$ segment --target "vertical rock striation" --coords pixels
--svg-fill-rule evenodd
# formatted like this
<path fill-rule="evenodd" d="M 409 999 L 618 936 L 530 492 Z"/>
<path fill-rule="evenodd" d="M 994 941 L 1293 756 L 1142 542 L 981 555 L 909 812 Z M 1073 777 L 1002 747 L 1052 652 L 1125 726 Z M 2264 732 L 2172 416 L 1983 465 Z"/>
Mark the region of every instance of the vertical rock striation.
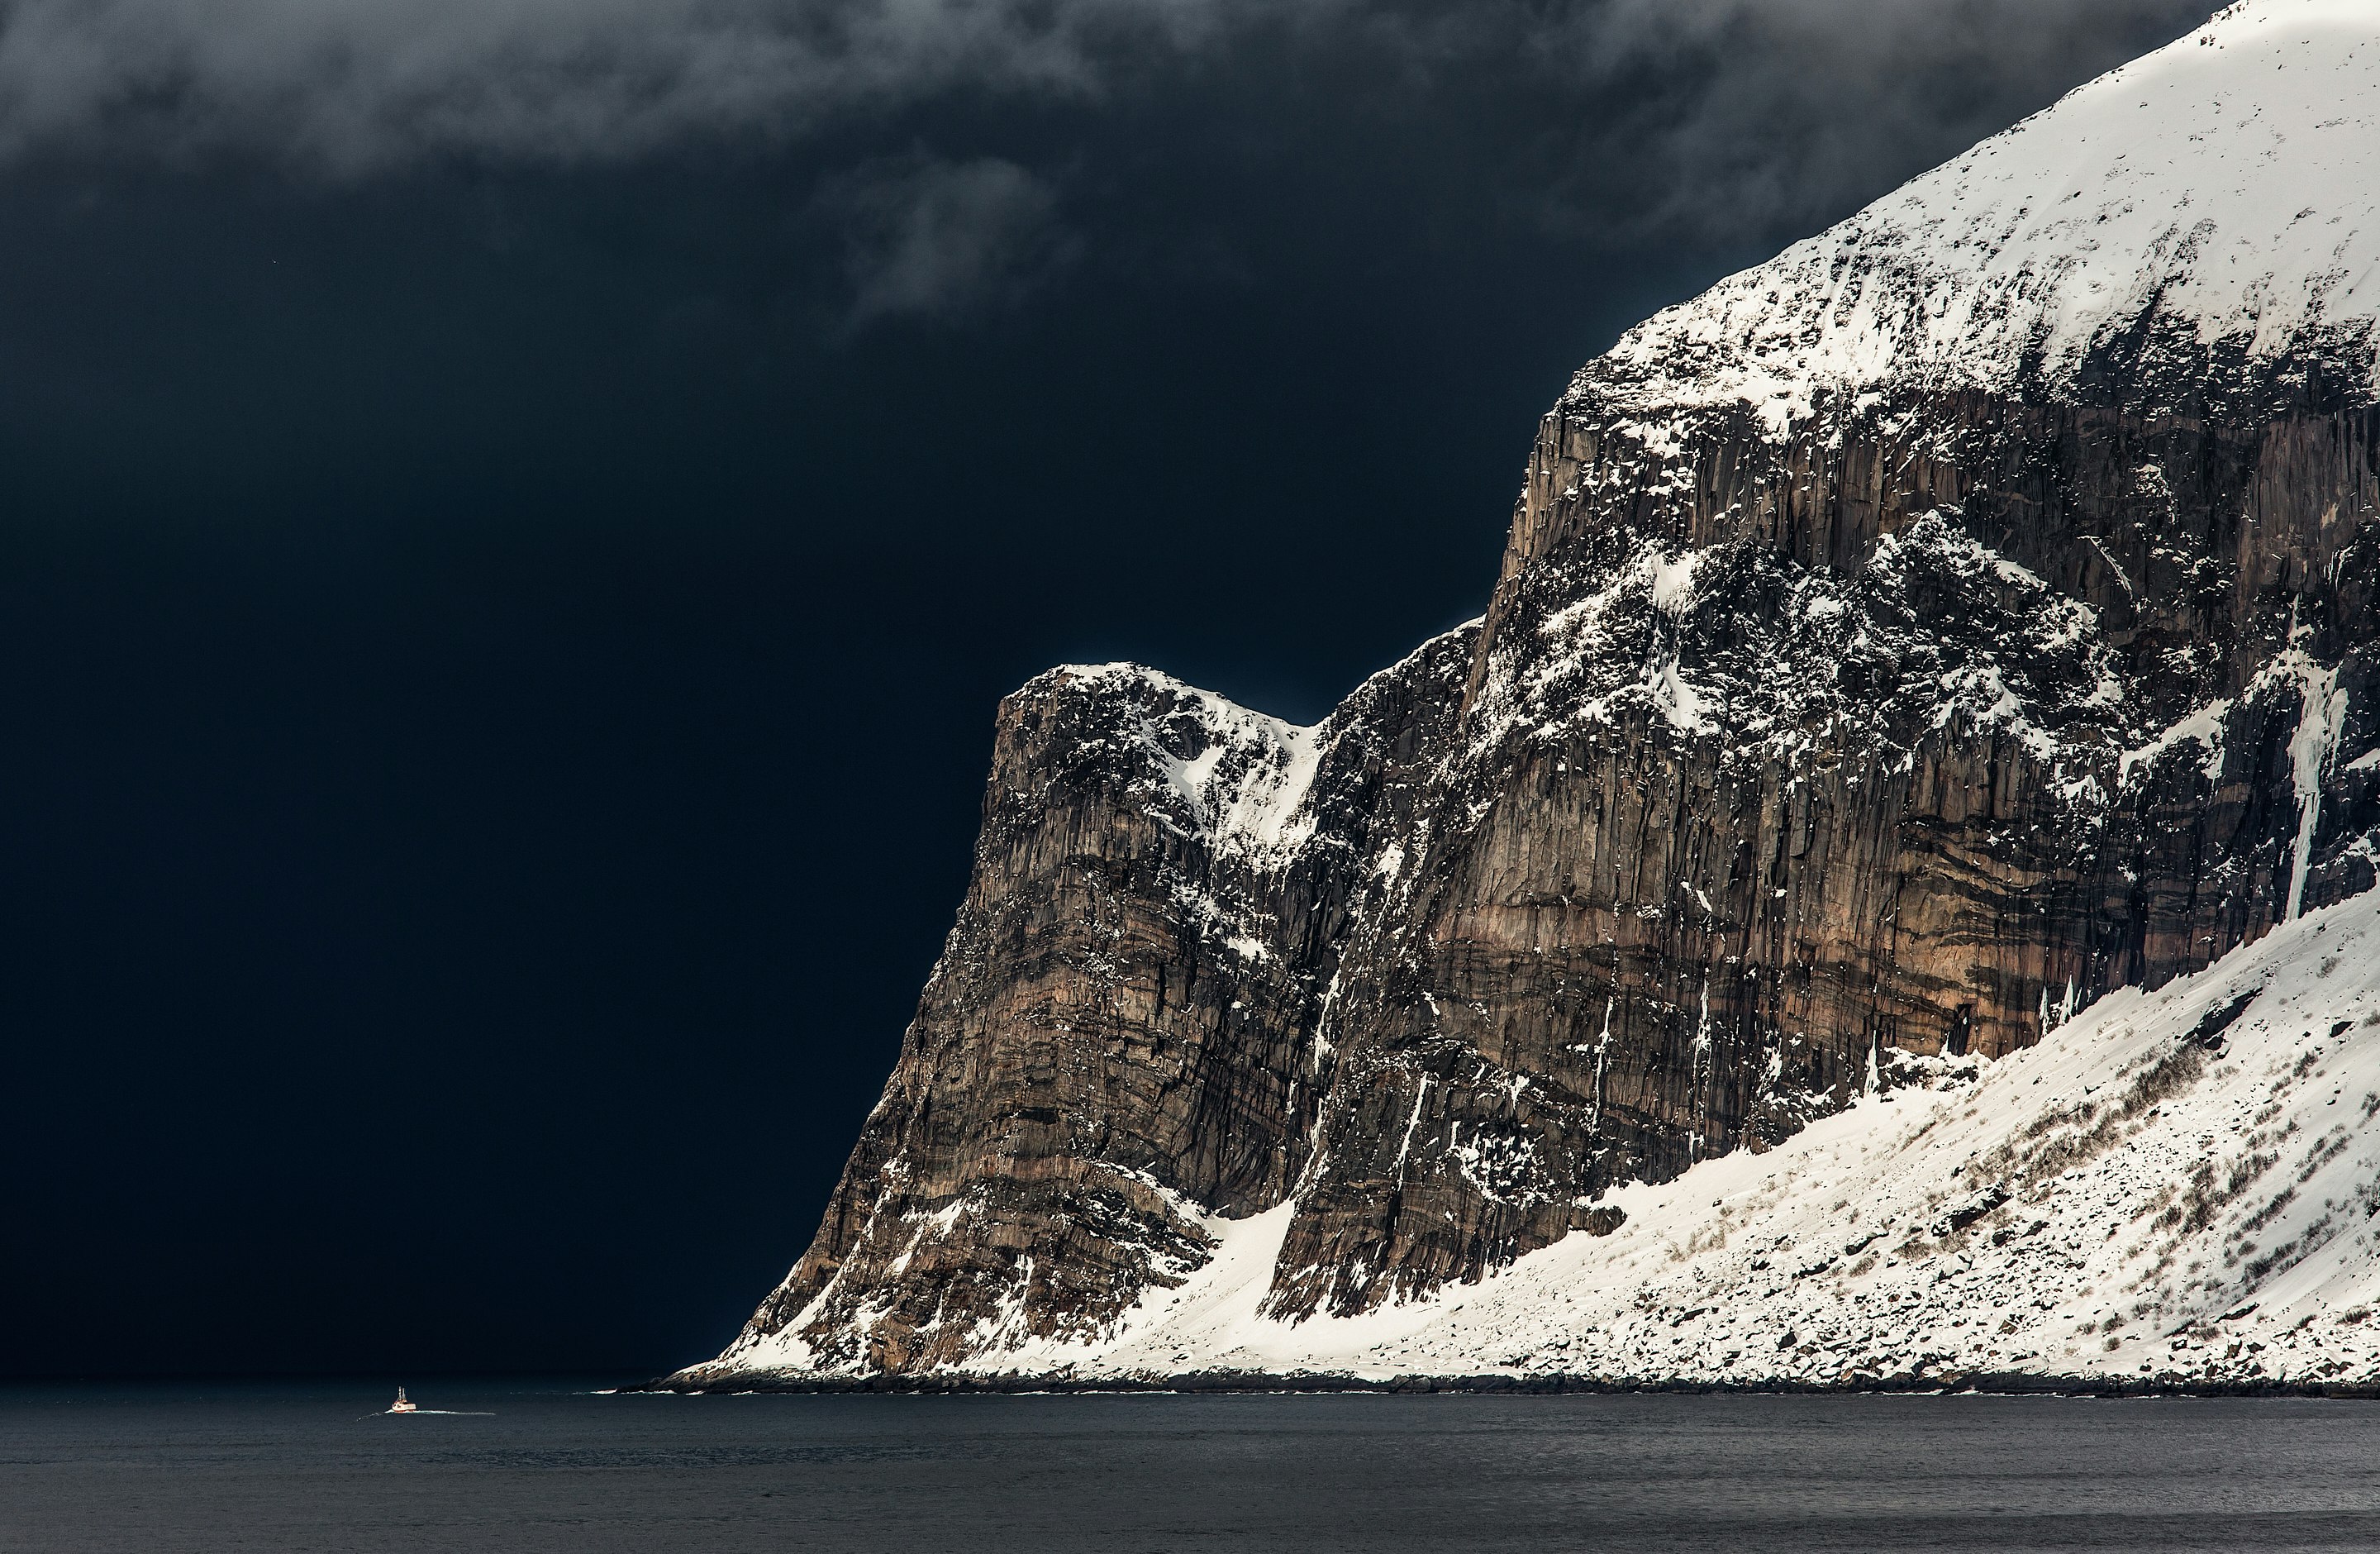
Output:
<path fill-rule="evenodd" d="M 856 1374 L 1033 1364 L 1102 1341 L 1139 1302 L 1205 1264 L 1232 1222 L 1292 1204 L 1265 1307 L 1278 1320 L 1352 1315 L 1468 1280 L 1572 1232 L 1609 1232 L 1609 1189 L 1759 1148 L 1930 1059 L 2014 1052 L 2113 988 L 2160 985 L 2376 878 L 2380 758 L 2372 692 L 2380 625 L 2380 428 L 2373 380 L 2380 267 L 2380 18 L 2345 0 L 2254 0 L 1631 335 L 1582 372 L 1539 429 L 1488 614 L 1369 681 L 1319 728 L 1295 729 L 1132 666 L 1052 671 L 1002 703 L 972 885 L 888 1084 L 809 1251 L 731 1349 L 686 1384 L 771 1370 Z"/>
<path fill-rule="evenodd" d="M 1172 1285 L 1208 1257 L 1212 1219 L 1241 1217 L 1279 1203 L 1309 1164 L 1313 1128 L 1331 1069 L 1318 1029 L 1325 995 L 1384 840 L 1408 825 L 1451 725 L 1475 634 L 1469 628 L 1435 640 L 1367 684 L 1318 729 L 1293 728 L 1135 665 L 1056 669 L 1002 702 L 971 884 L 881 1100 L 868 1118 L 810 1249 L 720 1364 L 875 1371 L 927 1369 L 1026 1340 L 1082 1340 L 1105 1331 L 1148 1288 Z"/>

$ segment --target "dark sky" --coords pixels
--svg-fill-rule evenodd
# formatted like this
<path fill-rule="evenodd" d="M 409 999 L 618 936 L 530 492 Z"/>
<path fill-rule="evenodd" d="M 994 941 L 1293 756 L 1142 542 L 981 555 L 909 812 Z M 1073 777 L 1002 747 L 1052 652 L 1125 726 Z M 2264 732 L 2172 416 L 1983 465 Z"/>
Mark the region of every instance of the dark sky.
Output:
<path fill-rule="evenodd" d="M 721 0 L 0 0 L 0 1053 L 6 1057 L 0 1374 L 661 1369 L 714 1353 L 804 1246 L 962 892 L 996 698 L 1050 663 L 1132 657 L 1300 721 L 1485 600 L 1534 423 L 1574 368 L 1634 322 L 2204 16 L 2188 0 L 1496 0 L 1460 12 L 1354 1 L 1044 0 L 1040 4 Z"/>

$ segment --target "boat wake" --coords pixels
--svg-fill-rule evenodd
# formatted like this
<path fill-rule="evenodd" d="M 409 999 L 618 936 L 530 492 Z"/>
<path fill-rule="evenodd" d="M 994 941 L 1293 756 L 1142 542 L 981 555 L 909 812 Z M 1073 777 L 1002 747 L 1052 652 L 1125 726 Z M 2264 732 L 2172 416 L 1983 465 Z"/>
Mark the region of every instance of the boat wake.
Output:
<path fill-rule="evenodd" d="M 395 1401 L 386 1409 L 371 1414 L 359 1416 L 359 1420 L 396 1415 L 427 1414 L 448 1416 L 493 1416 L 493 1411 L 433 1410 L 421 1408 L 409 1400 L 404 1388 L 400 1386 Z"/>

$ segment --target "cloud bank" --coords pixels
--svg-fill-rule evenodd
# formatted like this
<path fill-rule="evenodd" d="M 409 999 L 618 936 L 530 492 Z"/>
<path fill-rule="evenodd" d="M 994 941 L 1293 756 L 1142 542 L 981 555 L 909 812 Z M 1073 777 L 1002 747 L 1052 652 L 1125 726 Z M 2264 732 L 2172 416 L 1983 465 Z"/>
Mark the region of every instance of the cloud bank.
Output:
<path fill-rule="evenodd" d="M 0 0 L 0 166 L 46 157 L 197 165 L 222 155 L 270 162 L 304 176 L 354 179 L 453 160 L 536 168 L 828 141 L 844 165 L 811 200 L 842 232 L 860 319 L 1014 297 L 1067 249 L 1068 177 L 1114 148 L 1117 122 L 1153 100 L 1174 103 L 1172 133 L 1186 144 L 1213 132 L 1257 144 L 1334 120 L 1385 126 L 1406 145 L 1451 145 L 1453 180 L 1494 188 L 1551 227 L 1593 243 L 1678 239 L 1757 246 L 1806 231 L 2205 16 L 2208 0 L 1481 0 L 1457 8 L 1397 0 Z M 1055 152 L 962 142 L 1015 111 L 1068 125 Z"/>
<path fill-rule="evenodd" d="M 1122 54 L 1199 49 L 1221 21 L 1218 0 L 13 0 L 0 6 L 0 155 L 66 145 L 173 154 L 231 147 L 351 174 L 442 153 L 563 163 L 630 156 L 704 136 L 796 136 L 830 118 L 966 90 L 1068 97 L 1098 92 L 1109 64 Z"/>

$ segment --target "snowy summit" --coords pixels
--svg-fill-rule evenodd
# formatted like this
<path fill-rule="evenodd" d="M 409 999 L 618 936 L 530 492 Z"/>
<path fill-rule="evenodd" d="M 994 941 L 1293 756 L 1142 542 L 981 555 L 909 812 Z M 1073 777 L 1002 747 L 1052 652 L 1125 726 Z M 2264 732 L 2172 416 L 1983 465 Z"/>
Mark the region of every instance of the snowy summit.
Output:
<path fill-rule="evenodd" d="M 2367 391 L 2374 373 L 2373 325 L 2380 302 L 2380 9 L 2366 0 L 2241 0 L 2182 40 L 2102 77 L 1842 222 L 1639 326 L 1575 379 L 1572 395 L 1652 413 L 1742 403 L 1779 437 L 1826 393 L 1848 396 L 1903 386 L 2008 394 L 2075 390 L 2095 354 L 2145 336 L 2258 363 L 2309 353 L 2337 361 Z"/>

